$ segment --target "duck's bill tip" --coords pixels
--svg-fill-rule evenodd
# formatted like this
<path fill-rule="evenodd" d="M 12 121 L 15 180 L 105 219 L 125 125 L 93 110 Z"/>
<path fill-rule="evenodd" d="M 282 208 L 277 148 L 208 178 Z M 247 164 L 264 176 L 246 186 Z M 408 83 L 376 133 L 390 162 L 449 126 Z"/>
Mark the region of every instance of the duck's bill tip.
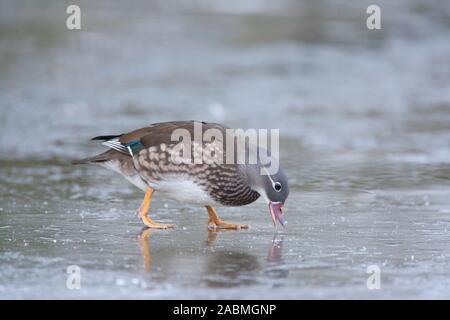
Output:
<path fill-rule="evenodd" d="M 283 210 L 284 208 L 282 203 L 280 202 L 270 202 L 269 205 L 269 209 L 274 226 L 276 226 L 276 221 L 278 221 L 281 226 L 284 227 L 286 226 L 287 222 L 284 218 L 283 214 Z"/>

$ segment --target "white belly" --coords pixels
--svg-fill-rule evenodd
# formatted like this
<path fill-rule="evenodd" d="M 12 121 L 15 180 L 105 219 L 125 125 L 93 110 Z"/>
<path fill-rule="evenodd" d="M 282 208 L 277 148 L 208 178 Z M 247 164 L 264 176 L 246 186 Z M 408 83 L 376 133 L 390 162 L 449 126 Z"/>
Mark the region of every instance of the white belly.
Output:
<path fill-rule="evenodd" d="M 166 176 L 163 180 L 152 182 L 144 182 L 137 173 L 134 175 L 128 176 L 122 173 L 117 161 L 107 161 L 100 164 L 104 167 L 112 171 L 119 173 L 135 186 L 144 191 L 147 191 L 148 186 L 154 189 L 160 194 L 167 197 L 181 202 L 201 204 L 202 205 L 218 205 L 205 191 L 186 176 Z"/>
<path fill-rule="evenodd" d="M 181 178 L 170 178 L 160 181 L 159 180 L 155 189 L 164 196 L 174 199 L 181 202 L 193 203 L 205 205 L 213 205 L 217 204 L 202 188 L 190 180 L 186 180 Z"/>

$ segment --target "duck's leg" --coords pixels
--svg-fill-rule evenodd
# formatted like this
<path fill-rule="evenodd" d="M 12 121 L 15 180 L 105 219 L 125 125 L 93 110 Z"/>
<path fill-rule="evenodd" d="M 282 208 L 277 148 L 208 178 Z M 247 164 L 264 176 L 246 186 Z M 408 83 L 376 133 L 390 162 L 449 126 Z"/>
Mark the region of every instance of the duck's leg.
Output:
<path fill-rule="evenodd" d="M 166 224 L 153 221 L 148 215 L 148 212 L 150 207 L 152 195 L 154 191 L 153 189 L 149 187 L 146 192 L 144 198 L 144 199 L 138 210 L 138 215 L 139 217 L 146 226 L 150 228 L 163 229 L 172 228 L 173 226 L 174 225 L 168 224 Z"/>
<path fill-rule="evenodd" d="M 221 220 L 216 211 L 213 207 L 209 206 L 205 206 L 209 214 L 208 227 L 216 228 L 229 229 L 247 229 L 249 225 L 245 224 L 240 224 Z"/>

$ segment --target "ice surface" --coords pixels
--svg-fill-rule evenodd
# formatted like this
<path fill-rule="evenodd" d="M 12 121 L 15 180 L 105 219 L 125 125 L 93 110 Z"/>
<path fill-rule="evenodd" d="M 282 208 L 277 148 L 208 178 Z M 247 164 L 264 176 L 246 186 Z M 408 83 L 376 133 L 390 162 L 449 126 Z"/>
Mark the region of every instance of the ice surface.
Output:
<path fill-rule="evenodd" d="M 450 133 L 450 6 L 445 2 L 399 1 L 380 1 L 384 28 L 378 32 L 365 30 L 365 3 L 280 1 L 278 6 L 269 1 L 254 1 L 224 6 L 207 1 L 188 1 L 189 5 L 173 5 L 144 1 L 134 7 L 106 2 L 80 4 L 85 18 L 81 32 L 66 31 L 63 4 L 39 5 L 3 1 L 0 12 L 0 298 L 256 298 L 450 298 Z M 286 205 L 287 229 L 274 229 L 264 201 L 244 207 L 217 209 L 223 218 L 249 224 L 250 230 L 207 232 L 205 208 L 189 206 L 156 196 L 151 210 L 155 220 L 174 223 L 176 230 L 145 232 L 134 214 L 143 194 L 120 177 L 101 168 L 70 165 L 70 160 L 94 154 L 103 148 L 87 141 L 94 135 L 119 133 L 154 122 L 186 118 L 219 121 L 234 127 L 281 128 L 281 162 L 289 177 L 291 193 Z M 81 290 L 66 289 L 67 267 L 72 264 L 81 267 Z M 381 269 L 381 290 L 368 290 L 366 269 L 373 264 Z"/>

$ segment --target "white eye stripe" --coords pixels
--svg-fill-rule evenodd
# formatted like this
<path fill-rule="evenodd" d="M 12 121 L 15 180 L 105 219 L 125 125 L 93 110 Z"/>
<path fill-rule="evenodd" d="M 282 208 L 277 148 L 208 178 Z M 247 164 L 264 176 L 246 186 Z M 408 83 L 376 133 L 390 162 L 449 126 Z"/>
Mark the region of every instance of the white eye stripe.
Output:
<path fill-rule="evenodd" d="M 277 181 L 277 182 L 274 181 L 271 176 L 268 172 L 266 168 L 265 167 L 261 167 L 264 169 L 272 184 L 272 186 L 275 191 L 280 192 L 282 188 L 282 187 L 281 183 Z"/>
<path fill-rule="evenodd" d="M 266 174 L 269 178 L 273 186 L 275 183 L 271 176 L 265 167 L 262 167 L 266 173 Z"/>

